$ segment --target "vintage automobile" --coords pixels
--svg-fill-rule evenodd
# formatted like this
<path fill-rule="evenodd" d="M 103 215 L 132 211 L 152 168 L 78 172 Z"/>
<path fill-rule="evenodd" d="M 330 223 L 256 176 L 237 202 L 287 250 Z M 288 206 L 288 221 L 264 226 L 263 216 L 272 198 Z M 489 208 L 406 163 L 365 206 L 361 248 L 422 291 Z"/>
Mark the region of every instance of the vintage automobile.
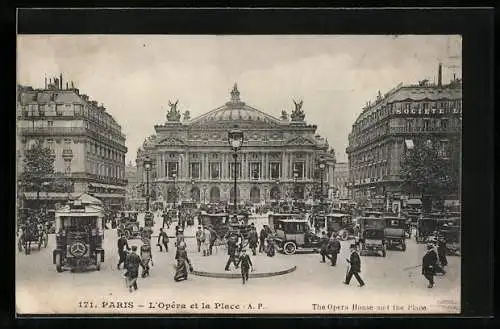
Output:
<path fill-rule="evenodd" d="M 82 269 L 93 266 L 99 271 L 105 255 L 102 245 L 104 234 L 102 224 L 103 214 L 102 207 L 96 203 L 89 203 L 79 199 L 70 202 L 65 206 L 56 211 L 56 248 L 53 252 L 53 262 L 56 266 L 57 272 L 61 272 L 65 269 Z"/>
<path fill-rule="evenodd" d="M 139 222 L 137 218 L 137 212 L 133 211 L 124 211 L 119 214 L 119 224 L 117 228 L 117 235 L 120 236 L 124 234 L 127 239 L 141 239 L 141 233 L 140 226 Z"/>
<path fill-rule="evenodd" d="M 320 237 L 312 232 L 308 220 L 305 219 L 303 215 L 297 214 L 269 214 L 269 226 L 273 233 L 272 239 L 278 250 L 283 251 L 286 255 L 290 255 L 294 254 L 298 251 L 308 251 L 317 252 L 320 248 Z"/>
<path fill-rule="evenodd" d="M 319 221 L 320 229 L 326 231 L 329 237 L 333 233 L 339 236 L 339 240 L 347 240 L 350 238 L 354 238 L 357 234 L 359 229 L 358 228 L 353 221 L 352 216 L 348 214 L 338 212 L 334 212 L 322 216 L 318 216 L 316 220 Z"/>
<path fill-rule="evenodd" d="M 358 243 L 361 247 L 360 255 L 379 254 L 380 252 L 383 257 L 387 256 L 386 255 L 385 233 L 384 231 L 386 226 L 384 218 L 366 217 L 362 217 L 357 219 L 360 230 L 359 233 L 359 239 Z"/>
<path fill-rule="evenodd" d="M 422 217 L 418 219 L 415 236 L 416 243 L 425 243 L 435 239 L 437 237 L 439 229 L 444 225 L 448 223 L 446 217 L 440 215 L 432 214 L 431 217 Z"/>
<path fill-rule="evenodd" d="M 447 252 L 448 255 L 455 256 L 460 256 L 461 252 L 460 239 L 460 226 L 443 226 L 440 231 L 440 235 L 444 238 Z"/>
<path fill-rule="evenodd" d="M 401 248 L 402 252 L 406 250 L 406 219 L 399 217 L 384 217 L 386 226 L 384 232 L 385 242 L 387 249 Z"/>

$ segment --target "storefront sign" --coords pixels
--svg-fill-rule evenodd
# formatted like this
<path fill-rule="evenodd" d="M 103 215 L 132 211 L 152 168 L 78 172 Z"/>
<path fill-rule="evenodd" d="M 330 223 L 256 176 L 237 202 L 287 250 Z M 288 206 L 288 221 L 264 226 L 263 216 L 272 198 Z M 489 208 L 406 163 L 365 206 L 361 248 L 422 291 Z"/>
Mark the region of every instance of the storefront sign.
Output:
<path fill-rule="evenodd" d="M 425 109 L 419 108 L 407 108 L 401 109 L 403 108 L 395 109 L 394 110 L 394 114 L 399 115 L 450 115 L 452 114 L 457 115 L 462 114 L 462 110 L 457 108 L 446 108 L 448 109 L 442 108 L 438 109 L 436 108 L 428 109 L 430 108 Z"/>

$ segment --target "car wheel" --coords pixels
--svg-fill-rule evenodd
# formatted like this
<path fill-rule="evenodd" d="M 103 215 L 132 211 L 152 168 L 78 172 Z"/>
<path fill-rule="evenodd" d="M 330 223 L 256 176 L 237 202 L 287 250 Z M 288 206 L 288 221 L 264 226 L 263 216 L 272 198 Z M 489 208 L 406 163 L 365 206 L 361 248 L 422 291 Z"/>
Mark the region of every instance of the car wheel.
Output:
<path fill-rule="evenodd" d="M 297 248 L 295 243 L 290 241 L 285 243 L 283 249 L 285 254 L 287 255 L 291 255 L 295 254 Z"/>
<path fill-rule="evenodd" d="M 348 238 L 348 232 L 345 230 L 343 230 L 340 232 L 339 233 L 341 240 L 346 241 Z"/>
<path fill-rule="evenodd" d="M 56 268 L 57 272 L 61 273 L 62 272 L 61 255 L 59 254 L 58 253 L 55 257 Z"/>
<path fill-rule="evenodd" d="M 124 233 L 127 240 L 130 239 L 130 231 L 126 230 L 125 229 Z"/>

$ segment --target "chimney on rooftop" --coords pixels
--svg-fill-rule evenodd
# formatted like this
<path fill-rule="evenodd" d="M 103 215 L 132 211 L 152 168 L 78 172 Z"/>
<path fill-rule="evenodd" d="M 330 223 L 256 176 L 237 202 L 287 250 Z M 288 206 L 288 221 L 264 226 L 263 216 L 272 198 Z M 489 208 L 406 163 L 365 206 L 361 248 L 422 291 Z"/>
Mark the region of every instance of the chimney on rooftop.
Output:
<path fill-rule="evenodd" d="M 442 85 L 442 65 L 443 64 L 439 63 L 438 70 L 438 87 L 441 87 Z"/>
<path fill-rule="evenodd" d="M 45 75 L 44 80 L 44 89 L 47 89 L 47 78 Z"/>

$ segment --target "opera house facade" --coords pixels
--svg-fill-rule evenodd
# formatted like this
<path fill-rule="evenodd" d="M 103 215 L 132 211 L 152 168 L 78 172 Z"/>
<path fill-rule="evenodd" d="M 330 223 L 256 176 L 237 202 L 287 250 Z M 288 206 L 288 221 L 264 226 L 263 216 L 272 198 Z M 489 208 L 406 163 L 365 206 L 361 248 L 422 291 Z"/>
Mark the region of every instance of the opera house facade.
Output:
<path fill-rule="evenodd" d="M 148 177 L 152 199 L 161 200 L 168 203 L 176 203 L 186 199 L 202 203 L 226 202 L 231 204 L 234 197 L 234 175 L 236 174 L 237 185 L 236 192 L 238 203 L 262 204 L 267 202 L 288 199 L 308 201 L 318 197 L 328 199 L 332 194 L 335 157 L 326 140 L 316 134 L 317 126 L 307 124 L 301 102 L 295 104 L 295 109 L 289 114 L 283 110 L 280 119 L 248 105 L 241 100 L 236 83 L 231 92 L 231 98 L 224 105 L 192 119 L 187 111 L 182 119 L 176 104 L 169 103 L 170 107 L 165 123 L 154 127 L 156 134 L 147 138 L 137 153 L 137 165 L 138 175 L 145 183 L 147 178 L 143 160 L 148 156 L 153 164 Z M 238 153 L 237 162 L 233 158 L 233 151 L 228 142 L 228 132 L 235 127 L 243 131 L 244 137 L 242 146 Z"/>

